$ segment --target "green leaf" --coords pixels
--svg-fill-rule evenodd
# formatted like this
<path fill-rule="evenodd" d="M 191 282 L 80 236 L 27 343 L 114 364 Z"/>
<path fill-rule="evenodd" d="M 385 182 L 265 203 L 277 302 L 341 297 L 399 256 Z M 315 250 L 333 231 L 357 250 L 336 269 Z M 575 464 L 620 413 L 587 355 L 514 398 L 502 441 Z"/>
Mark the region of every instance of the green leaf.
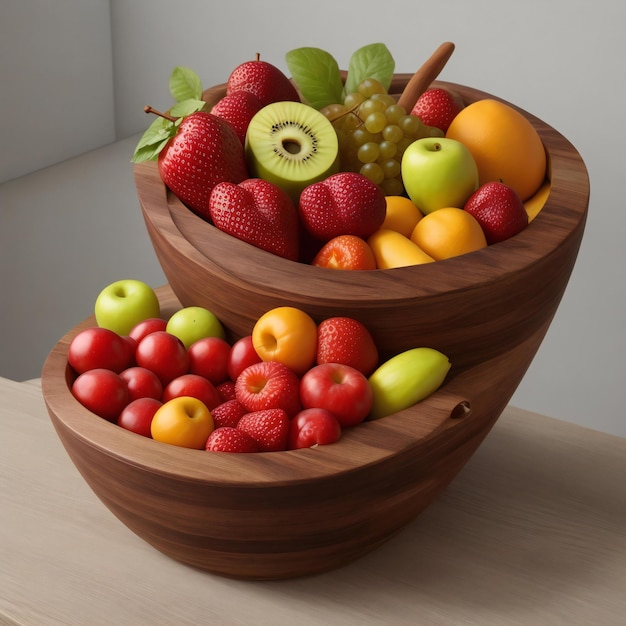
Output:
<path fill-rule="evenodd" d="M 286 61 L 294 81 L 303 98 L 309 105 L 318 110 L 329 104 L 342 102 L 342 92 L 343 86 L 338 65 L 335 59 L 327 52 L 319 48 L 311 47 L 302 47 L 289 51 L 286 55 Z"/>
<path fill-rule="evenodd" d="M 201 100 L 203 91 L 201 80 L 195 72 L 188 67 L 176 66 L 172 72 L 169 82 L 169 88 L 172 96 L 178 102 L 189 100 Z"/>
<path fill-rule="evenodd" d="M 131 161 L 135 163 L 151 160 L 156 160 L 160 151 L 161 151 L 169 139 L 175 134 L 178 124 L 172 122 L 161 117 L 157 117 L 143 134 L 136 147 Z"/>
<path fill-rule="evenodd" d="M 158 144 L 154 145 L 149 145 L 139 149 L 136 149 L 131 160 L 134 163 L 139 163 L 147 161 L 156 161 L 158 158 L 159 153 L 160 153 L 167 143 L 169 139 L 165 139 L 165 140 Z"/>
<path fill-rule="evenodd" d="M 350 60 L 346 82 L 345 89 L 346 94 L 355 92 L 360 82 L 367 78 L 373 78 L 377 80 L 387 89 L 389 89 L 395 68 L 395 62 L 390 52 L 384 43 L 373 43 L 365 46 L 354 52 Z"/>
<path fill-rule="evenodd" d="M 174 117 L 183 117 L 202 110 L 206 107 L 206 102 L 202 100 L 192 99 L 187 99 L 189 100 L 180 101 L 173 106 L 170 111 L 170 115 Z"/>

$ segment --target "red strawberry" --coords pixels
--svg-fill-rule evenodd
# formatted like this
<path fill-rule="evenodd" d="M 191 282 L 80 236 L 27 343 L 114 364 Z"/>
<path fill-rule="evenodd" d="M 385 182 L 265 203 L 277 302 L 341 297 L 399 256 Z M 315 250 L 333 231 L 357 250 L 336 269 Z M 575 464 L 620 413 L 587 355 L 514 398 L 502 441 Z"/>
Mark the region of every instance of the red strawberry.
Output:
<path fill-rule="evenodd" d="M 493 244 L 507 239 L 522 231 L 528 224 L 528 215 L 523 203 L 515 190 L 501 182 L 495 181 L 483 184 L 467 201 L 463 209 L 476 218 L 483 230 L 488 244 Z"/>
<path fill-rule="evenodd" d="M 168 142 L 158 156 L 158 168 L 162 180 L 180 200 L 203 217 L 208 218 L 209 197 L 212 189 L 218 183 L 224 181 L 239 183 L 248 177 L 247 166 L 243 147 L 235 131 L 228 123 L 216 116 L 205 112 L 197 112 L 189 115 L 183 119 L 176 133 Z"/>
<path fill-rule="evenodd" d="M 265 105 L 280 101 L 299 101 L 300 99 L 297 91 L 293 84 L 285 74 L 275 66 L 267 62 L 260 60 L 258 53 L 256 60 L 244 62 L 235 68 L 228 78 L 226 91 L 227 95 L 240 91 L 246 91 L 255 95 Z"/>
<path fill-rule="evenodd" d="M 222 383 L 218 384 L 216 388 L 223 402 L 233 399 L 235 399 L 235 385 L 234 381 L 228 380 Z"/>
<path fill-rule="evenodd" d="M 299 378 L 289 367 L 277 361 L 265 361 L 250 365 L 239 375 L 235 383 L 235 391 L 237 400 L 250 412 L 266 409 L 281 408 L 291 417 L 301 409 L 299 395 Z"/>
<path fill-rule="evenodd" d="M 256 440 L 246 433 L 238 428 L 225 426 L 225 427 L 216 428 L 208 437 L 205 447 L 207 451 L 216 452 L 247 453 L 256 452 L 260 451 L 260 447 Z"/>
<path fill-rule="evenodd" d="M 299 203 L 299 213 L 304 227 L 315 238 L 324 241 L 343 235 L 354 235 L 366 239 L 382 225 L 386 214 L 386 202 L 384 194 L 378 186 L 361 174 L 352 172 L 340 172 L 329 177 L 324 180 L 310 185 L 303 190 Z"/>
<path fill-rule="evenodd" d="M 424 124 L 438 128 L 446 133 L 449 125 L 462 108 L 460 104 L 450 92 L 441 88 L 432 88 L 425 91 L 418 99 L 411 112 L 414 115 L 418 116 Z"/>
<path fill-rule="evenodd" d="M 225 426 L 235 427 L 241 418 L 247 411 L 239 401 L 235 399 L 231 399 L 224 402 L 214 408 L 211 412 L 216 429 Z"/>
<path fill-rule="evenodd" d="M 269 409 L 248 413 L 241 418 L 236 428 L 245 433 L 254 439 L 260 447 L 261 451 L 265 451 L 269 452 L 286 450 L 290 424 L 289 416 L 281 409 Z"/>
<path fill-rule="evenodd" d="M 318 326 L 317 364 L 330 363 L 340 363 L 351 366 L 367 376 L 375 369 L 378 363 L 378 351 L 373 338 L 366 326 L 359 321 L 349 317 L 334 317 L 323 320 Z"/>
<path fill-rule="evenodd" d="M 210 215 L 215 226 L 225 232 L 252 245 L 277 255 L 294 261 L 298 260 L 299 240 L 299 232 L 298 215 L 293 203 L 287 193 L 275 185 L 265 180 L 256 178 L 246 180 L 238 184 L 223 182 L 216 185 L 211 193 L 209 204 Z"/>
<path fill-rule="evenodd" d="M 245 139 L 248 126 L 251 119 L 263 106 L 259 98 L 252 93 L 244 91 L 238 91 L 225 96 L 216 103 L 211 110 L 211 113 L 227 121 L 233 126 L 243 145 L 245 145 Z"/>

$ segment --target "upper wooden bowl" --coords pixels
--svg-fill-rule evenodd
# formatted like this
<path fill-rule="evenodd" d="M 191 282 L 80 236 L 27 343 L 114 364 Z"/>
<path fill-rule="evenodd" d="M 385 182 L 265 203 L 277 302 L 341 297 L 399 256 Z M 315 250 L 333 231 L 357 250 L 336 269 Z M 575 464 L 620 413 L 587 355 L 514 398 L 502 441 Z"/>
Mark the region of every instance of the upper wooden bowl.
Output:
<path fill-rule="evenodd" d="M 135 178 L 138 195 L 149 235 L 166 277 L 182 305 L 204 305 L 224 321 L 234 337 L 249 334 L 257 317 L 274 306 L 291 305 L 304 309 L 317 321 L 339 314 L 358 318 L 370 329 L 385 357 L 422 344 L 437 348 L 449 356 L 456 368 L 477 364 L 515 346 L 554 314 L 570 275 L 584 229 L 589 193 L 589 182 L 584 162 L 570 142 L 553 128 L 522 110 L 537 129 L 548 152 L 551 187 L 549 199 L 537 218 L 517 237 L 470 254 L 421 266 L 375 271 L 336 271 L 288 261 L 224 234 L 188 209 L 163 185 L 154 162 L 135 165 Z M 459 93 L 467 103 L 493 95 L 455 84 L 439 83 Z M 400 93 L 410 75 L 397 75 L 391 93 Z M 225 92 L 222 85 L 206 91 L 205 98 L 212 102 Z"/>
<path fill-rule="evenodd" d="M 47 357 L 42 373 L 43 395 L 55 429 L 76 467 L 106 506 L 134 532 L 166 555 L 198 568 L 235 578 L 276 579 L 313 574 L 341 566 L 385 542 L 432 502 L 470 458 L 512 396 L 547 331 L 571 273 L 583 233 L 589 190 L 586 168 L 573 146 L 555 130 L 528 114 L 539 131 L 550 157 L 552 190 L 546 205 L 530 226 L 515 238 L 475 253 L 429 265 L 372 272 L 339 272 L 286 261 L 221 233 L 187 209 L 163 185 L 153 162 L 135 166 L 137 189 L 148 231 L 171 287 L 159 290 L 164 318 L 182 305 L 203 305 L 216 312 L 234 337 L 249 333 L 256 318 L 270 308 L 285 304 L 303 308 L 318 320 L 338 314 L 360 318 L 373 332 L 384 355 L 422 345 L 438 348 L 449 355 L 454 365 L 445 384 L 425 401 L 396 414 L 346 430 L 336 444 L 297 451 L 249 454 L 223 454 L 178 448 L 135 435 L 90 413 L 70 395 L 73 374 L 67 363 L 67 348 L 74 334 L 96 321 L 91 317 L 62 338 Z M 456 84 L 454 88 L 469 102 L 488 95 Z M 399 76 L 393 83 L 398 92 L 409 76 Z"/>

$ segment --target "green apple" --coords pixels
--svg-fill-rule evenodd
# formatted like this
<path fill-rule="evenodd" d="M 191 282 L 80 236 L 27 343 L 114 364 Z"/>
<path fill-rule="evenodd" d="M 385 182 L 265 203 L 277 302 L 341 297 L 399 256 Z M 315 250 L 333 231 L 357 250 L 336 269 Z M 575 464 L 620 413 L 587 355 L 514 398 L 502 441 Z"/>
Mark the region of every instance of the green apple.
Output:
<path fill-rule="evenodd" d="M 94 306 L 94 311 L 97 325 L 113 331 L 122 336 L 126 336 L 135 325 L 145 319 L 159 317 L 160 313 L 160 307 L 157 295 L 149 285 L 142 281 L 134 279 L 123 279 L 112 283 L 103 289 L 97 297 Z"/>
<path fill-rule="evenodd" d="M 196 341 L 208 337 L 215 337 L 226 339 L 225 329 L 215 314 L 204 307 L 198 306 L 184 307 L 175 312 L 169 319 L 166 326 L 166 332 L 176 336 L 180 339 L 187 349 Z"/>
<path fill-rule="evenodd" d="M 406 148 L 402 158 L 401 171 L 404 187 L 411 200 L 426 214 L 440 208 L 449 207 L 463 208 L 465 202 L 478 187 L 479 183 L 478 169 L 475 160 L 467 147 L 459 141 L 448 138 L 427 137 L 415 141 Z"/>
<path fill-rule="evenodd" d="M 441 386 L 451 366 L 448 357 L 435 349 L 426 347 L 420 347 L 405 351 L 391 358 L 378 367 L 368 379 L 373 392 L 373 404 L 370 414 L 370 419 L 378 419 L 405 409 L 428 397 Z"/>

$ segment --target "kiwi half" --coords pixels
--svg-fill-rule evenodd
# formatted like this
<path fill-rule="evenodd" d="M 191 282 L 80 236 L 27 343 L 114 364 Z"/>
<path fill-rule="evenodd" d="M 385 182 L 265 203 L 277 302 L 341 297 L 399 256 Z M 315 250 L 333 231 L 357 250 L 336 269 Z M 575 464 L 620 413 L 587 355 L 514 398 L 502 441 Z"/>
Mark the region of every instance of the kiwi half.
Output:
<path fill-rule="evenodd" d="M 332 125 L 324 115 L 310 106 L 299 102 L 281 101 L 264 106 L 250 121 L 246 136 L 246 155 L 251 176 L 265 179 L 284 189 L 296 203 L 302 190 L 310 184 L 324 179 L 339 170 L 339 156 L 337 135 Z"/>

